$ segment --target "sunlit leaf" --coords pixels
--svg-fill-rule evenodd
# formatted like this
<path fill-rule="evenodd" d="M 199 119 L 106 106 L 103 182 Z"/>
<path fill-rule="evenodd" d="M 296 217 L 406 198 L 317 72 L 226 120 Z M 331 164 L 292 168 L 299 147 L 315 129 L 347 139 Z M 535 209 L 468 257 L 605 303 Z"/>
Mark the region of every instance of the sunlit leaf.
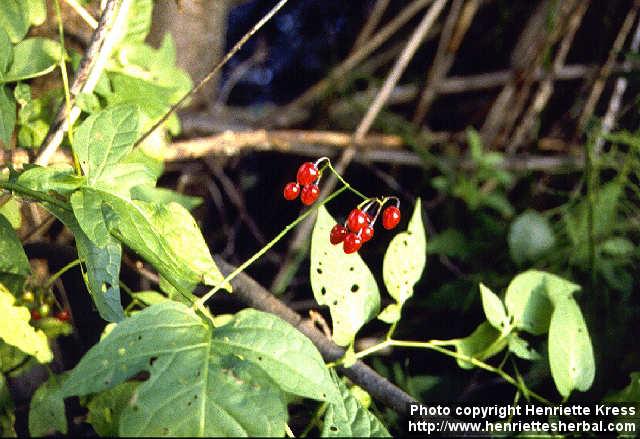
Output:
<path fill-rule="evenodd" d="M 508 347 L 510 351 L 520 358 L 533 361 L 538 360 L 541 358 L 540 354 L 533 349 L 528 342 L 517 335 L 518 334 L 513 333 L 509 335 L 508 342 Z"/>
<path fill-rule="evenodd" d="M 516 263 L 521 264 L 527 261 L 534 261 L 550 249 L 555 244 L 555 238 L 552 230 L 547 218 L 534 211 L 528 211 L 518 216 L 512 223 L 510 227 L 508 239 L 510 252 L 512 258 Z"/>
<path fill-rule="evenodd" d="M 29 418 L 28 420 L 29 432 L 32 437 L 39 437 L 51 435 L 56 432 L 67 433 L 67 422 L 65 414 L 65 405 L 60 390 L 63 383 L 66 379 L 66 374 L 64 375 L 53 375 L 44 383 L 40 385 L 32 397 L 29 409 Z"/>
<path fill-rule="evenodd" d="M 493 328 L 488 322 L 484 322 L 476 328 L 472 334 L 465 338 L 454 340 L 454 345 L 458 353 L 468 357 L 471 357 L 481 361 L 495 355 L 504 349 L 507 344 L 507 339 L 501 336 L 501 332 Z M 458 366 L 465 369 L 470 369 L 476 366 L 468 361 L 461 359 L 457 359 Z"/>
<path fill-rule="evenodd" d="M 0 85 L 0 141 L 5 148 L 9 147 L 9 143 L 16 123 L 16 103 L 14 99 L 7 90 L 5 86 Z"/>
<path fill-rule="evenodd" d="M 503 304 L 499 297 L 483 284 L 481 282 L 479 285 L 481 296 L 484 312 L 490 324 L 496 329 L 500 331 L 504 331 L 508 324 L 508 318 Z"/>
<path fill-rule="evenodd" d="M 18 43 L 14 48 L 13 62 L 10 67 L 4 79 L 7 82 L 20 81 L 37 77 L 42 76 L 51 72 L 56 68 L 60 59 L 61 51 L 61 47 L 58 42 L 50 39 L 37 37 L 28 38 Z"/>

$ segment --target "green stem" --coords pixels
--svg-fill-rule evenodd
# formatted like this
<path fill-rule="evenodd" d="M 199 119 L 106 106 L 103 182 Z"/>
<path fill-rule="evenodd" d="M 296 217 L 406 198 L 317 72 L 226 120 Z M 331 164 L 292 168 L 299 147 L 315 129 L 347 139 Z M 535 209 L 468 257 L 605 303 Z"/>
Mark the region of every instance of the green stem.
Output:
<path fill-rule="evenodd" d="M 48 290 L 58 278 L 72 268 L 80 264 L 81 263 L 80 259 L 75 259 L 69 263 L 64 266 L 50 277 L 44 286 L 45 290 Z"/>
<path fill-rule="evenodd" d="M 257 252 L 223 279 L 219 286 L 216 286 L 194 303 L 195 307 L 203 311 L 203 306 L 206 302 L 208 300 L 226 284 L 247 268 L 269 250 L 287 234 L 291 230 L 313 213 L 321 206 L 327 203 L 339 195 L 346 190 L 351 188 L 347 185 L 346 185 L 331 194 L 326 198 L 322 202 L 298 217 L 298 218 L 288 225 L 277 235 L 269 242 Z"/>
<path fill-rule="evenodd" d="M 324 414 L 328 406 L 327 402 L 322 402 L 319 406 L 315 412 L 313 417 L 308 424 L 305 429 L 300 435 L 301 438 L 307 437 L 307 436 L 316 425 L 318 425 L 320 420 Z"/>
<path fill-rule="evenodd" d="M 4 189 L 4 190 L 17 193 L 25 197 L 28 197 L 38 201 L 43 202 L 49 203 L 57 207 L 70 212 L 72 211 L 71 207 L 66 203 L 43 192 L 37 191 L 21 186 L 17 184 L 11 183 L 4 181 L 0 181 L 0 189 Z"/>
<path fill-rule="evenodd" d="M 352 187 L 343 178 L 335 169 L 332 165 L 330 161 L 327 161 L 327 166 L 341 183 L 352 192 L 365 200 L 371 199 Z"/>

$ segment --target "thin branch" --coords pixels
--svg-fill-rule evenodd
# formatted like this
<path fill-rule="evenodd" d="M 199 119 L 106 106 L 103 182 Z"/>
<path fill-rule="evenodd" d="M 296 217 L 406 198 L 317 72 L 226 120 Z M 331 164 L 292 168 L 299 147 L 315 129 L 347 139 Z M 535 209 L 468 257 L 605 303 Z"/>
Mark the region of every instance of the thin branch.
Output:
<path fill-rule="evenodd" d="M 75 0 L 64 0 L 88 25 L 93 30 L 97 29 L 98 23 L 92 15 L 81 5 Z"/>
<path fill-rule="evenodd" d="M 370 37 L 382 18 L 389 4 L 390 0 L 377 0 L 365 24 L 359 34 L 353 46 L 351 53 L 352 54 L 364 44 Z"/>
<path fill-rule="evenodd" d="M 150 128 L 136 141 L 135 146 L 140 144 L 153 132 L 160 126 L 187 100 L 199 91 L 208 81 L 212 79 L 225 64 L 243 47 L 245 43 L 269 21 L 289 0 L 281 0 L 254 25 L 213 68 L 199 83 L 183 96 Z"/>
<path fill-rule="evenodd" d="M 81 112 L 80 108 L 74 105 L 77 94 L 93 92 L 116 42 L 120 36 L 117 32 L 112 32 L 113 29 L 119 29 L 124 26 L 132 0 L 107 0 L 106 4 L 97 27 L 92 37 L 91 42 L 83 58 L 70 90 L 71 96 L 71 109 L 67 115 L 66 104 L 62 105 L 58 111 L 55 119 L 41 147 L 35 163 L 42 166 L 47 164 L 61 143 L 66 132 L 70 128 L 69 124 L 74 124 Z"/>

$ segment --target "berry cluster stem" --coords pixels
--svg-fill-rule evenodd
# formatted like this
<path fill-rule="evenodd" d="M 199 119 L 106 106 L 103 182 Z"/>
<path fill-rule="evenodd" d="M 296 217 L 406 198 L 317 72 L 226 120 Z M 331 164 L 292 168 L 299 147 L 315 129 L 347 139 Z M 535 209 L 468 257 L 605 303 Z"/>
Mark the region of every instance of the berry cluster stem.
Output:
<path fill-rule="evenodd" d="M 289 224 L 277 235 L 257 252 L 224 278 L 220 285 L 213 288 L 194 303 L 194 308 L 201 309 L 206 302 L 217 292 L 221 289 L 223 285 L 229 282 L 242 272 L 274 246 L 278 242 L 292 229 L 314 212 L 321 206 L 327 203 L 345 191 L 350 190 L 356 192 L 351 186 L 344 182 L 344 186 L 334 192 L 328 196 L 320 203 L 300 216 L 295 220 Z"/>

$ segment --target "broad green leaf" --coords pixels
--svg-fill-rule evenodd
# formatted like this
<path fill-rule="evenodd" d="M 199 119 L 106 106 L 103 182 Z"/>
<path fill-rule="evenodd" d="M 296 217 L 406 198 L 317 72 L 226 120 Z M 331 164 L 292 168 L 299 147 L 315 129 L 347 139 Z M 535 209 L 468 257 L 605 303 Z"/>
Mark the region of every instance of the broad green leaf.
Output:
<path fill-rule="evenodd" d="M 504 332 L 509 325 L 508 318 L 503 304 L 499 297 L 483 284 L 481 282 L 479 285 L 484 312 L 487 319 L 492 326 L 499 331 Z"/>
<path fill-rule="evenodd" d="M 500 331 L 493 328 L 489 322 L 484 322 L 476 328 L 472 334 L 465 338 L 454 340 L 454 344 L 458 353 L 481 361 L 491 357 L 502 351 L 507 344 L 507 339 L 501 336 Z M 462 359 L 457 359 L 458 366 L 464 369 L 470 369 L 474 367 L 472 363 Z"/>
<path fill-rule="evenodd" d="M 558 302 L 568 298 L 572 298 L 574 293 L 580 290 L 580 286 L 561 277 L 550 273 L 545 273 L 544 279 L 547 296 L 555 306 Z"/>
<path fill-rule="evenodd" d="M 3 374 L 18 369 L 20 365 L 26 363 L 29 356 L 16 347 L 6 343 L 0 339 L 0 377 L 3 377 Z"/>
<path fill-rule="evenodd" d="M 221 284 L 224 278 L 215 264 L 195 220 L 188 211 L 176 203 L 163 205 L 127 200 L 105 192 L 99 192 L 104 202 L 105 219 L 110 232 L 125 244 L 154 266 L 163 277 L 184 294 L 189 294 L 198 282 L 213 286 Z M 229 283 L 222 285 L 228 291 L 232 291 Z"/>
<path fill-rule="evenodd" d="M 131 193 L 132 198 L 143 201 L 164 204 L 175 202 L 181 205 L 188 210 L 192 210 L 199 206 L 203 203 L 203 199 L 199 197 L 189 196 L 164 188 L 141 185 L 132 188 Z"/>
<path fill-rule="evenodd" d="M 574 389 L 585 391 L 591 387 L 595 374 L 595 364 L 593 350 L 587 327 L 579 307 L 573 298 L 568 297 L 556 303 L 549 328 L 549 360 L 552 376 L 559 392 L 566 399 Z"/>
<path fill-rule="evenodd" d="M 127 155 L 132 149 L 133 145 L 137 139 L 139 130 L 139 115 L 138 110 L 135 106 L 127 105 L 121 105 L 101 111 L 90 116 L 79 126 L 74 139 L 74 145 L 81 167 L 88 179 L 88 183 L 93 186 L 100 179 L 102 175 Z"/>
<path fill-rule="evenodd" d="M 31 25 L 38 26 L 44 23 L 46 19 L 47 15 L 46 5 L 45 0 L 26 0 L 26 16 L 28 21 Z"/>
<path fill-rule="evenodd" d="M 510 227 L 508 239 L 510 252 L 512 259 L 518 264 L 522 264 L 528 261 L 534 261 L 549 250 L 555 244 L 555 238 L 553 232 L 547 218 L 534 211 L 528 211 L 518 216 L 512 223 Z"/>
<path fill-rule="evenodd" d="M 16 347 L 25 353 L 35 357 L 41 363 L 48 363 L 53 359 L 53 355 L 49 347 L 47 338 L 43 332 L 39 330 L 35 330 L 29 323 L 31 317 L 29 309 L 23 306 L 14 306 L 15 298 L 4 286 L 0 285 L 0 315 L 3 317 L 0 320 L 0 337 L 6 343 Z"/>
<path fill-rule="evenodd" d="M 17 437 L 14 427 L 15 420 L 14 409 L 14 404 L 4 375 L 0 374 L 0 437 Z"/>
<path fill-rule="evenodd" d="M 69 323 L 65 321 L 62 321 L 54 317 L 45 317 L 33 323 L 35 327 L 42 330 L 49 339 L 52 339 L 61 336 L 66 335 L 70 335 L 73 331 L 73 326 Z"/>
<path fill-rule="evenodd" d="M 311 341 L 293 327 L 271 314 L 248 309 L 240 312 L 228 323 L 216 329 L 212 341 L 212 348 L 221 353 L 238 355 L 245 359 L 256 363 L 286 392 L 319 400 L 328 400 L 337 401 L 339 396 L 333 385 L 329 372 L 320 354 Z"/>
<path fill-rule="evenodd" d="M 127 19 L 125 41 L 136 41 L 143 42 L 150 31 L 153 2 L 152 0 L 134 0 L 129 10 Z"/>
<path fill-rule="evenodd" d="M 4 216 L 0 215 L 0 272 L 7 273 L 24 277 L 28 276 L 31 272 L 31 268 L 27 257 L 20 241 L 10 222 Z"/>
<path fill-rule="evenodd" d="M 0 141 L 4 146 L 5 148 L 9 147 L 9 143 L 16 123 L 16 103 L 14 99 L 7 90 L 5 86 L 0 85 Z"/>
<path fill-rule="evenodd" d="M 601 244 L 600 249 L 602 252 L 612 256 L 619 257 L 628 257 L 632 254 L 635 249 L 634 245 L 631 241 L 626 238 L 622 237 L 614 237 L 607 240 Z"/>
<path fill-rule="evenodd" d="M 363 407 L 356 397 L 352 394 L 345 384 L 340 380 L 336 373 L 332 371 L 331 375 L 340 392 L 341 396 L 341 400 L 329 404 L 325 414 L 321 437 L 391 437 L 385 426 L 370 411 Z"/>
<path fill-rule="evenodd" d="M 514 277 L 507 289 L 505 297 L 505 302 L 509 315 L 513 316 L 514 320 L 513 325 L 535 335 L 539 335 L 547 332 L 552 311 L 552 304 L 547 294 L 545 281 L 547 273 L 542 272 L 535 270 L 529 270 Z"/>
<path fill-rule="evenodd" d="M 39 37 L 34 37 L 23 40 L 14 47 L 13 62 L 4 79 L 5 82 L 15 82 L 42 76 L 49 73 L 55 69 L 59 62 L 61 53 L 61 48 L 58 42 L 50 39 Z"/>
<path fill-rule="evenodd" d="M 101 392 L 92 398 L 87 406 L 89 411 L 87 420 L 101 437 L 117 437 L 119 433 L 119 423 L 122 412 L 130 403 L 135 391 L 140 383 L 136 382 L 125 382 L 110 389 Z"/>
<path fill-rule="evenodd" d="M 2 0 L 0 3 L 0 28 L 3 28 L 9 36 L 12 43 L 17 43 L 24 38 L 29 28 L 29 24 L 25 13 L 21 6 L 21 0 Z"/>
<path fill-rule="evenodd" d="M 402 309 L 400 305 L 396 303 L 392 303 L 383 309 L 377 317 L 380 320 L 386 323 L 391 324 L 395 323 L 401 319 L 401 315 Z"/>
<path fill-rule="evenodd" d="M 85 178 L 76 176 L 71 166 L 64 164 L 54 164 L 44 167 L 38 166 L 34 166 L 27 169 L 20 174 L 17 180 L 18 185 L 40 192 L 55 192 L 64 196 L 69 195 L 83 184 Z"/>
<path fill-rule="evenodd" d="M 103 173 L 98 181 L 93 185 L 98 189 L 109 192 L 124 198 L 132 198 L 132 189 L 140 185 L 151 186 L 155 185 L 156 181 L 156 177 L 151 173 L 148 167 L 141 163 L 120 163 L 111 166 Z"/>
<path fill-rule="evenodd" d="M 426 236 L 422 220 L 421 200 L 417 199 L 415 207 L 406 232 L 398 233 L 390 243 L 383 260 L 383 279 L 389 293 L 401 306 L 413 295 L 413 288 L 415 284 L 421 277 L 425 267 L 427 250 L 426 245 Z"/>
<path fill-rule="evenodd" d="M 0 79 L 3 79 L 13 59 L 13 47 L 10 40 L 8 35 L 4 29 L 0 25 Z"/>
<path fill-rule="evenodd" d="M 8 220 L 11 225 L 13 229 L 19 229 L 22 225 L 21 204 L 15 197 L 10 197 L 0 208 L 0 215 L 4 216 Z"/>
<path fill-rule="evenodd" d="M 371 272 L 362 259 L 357 253 L 345 254 L 341 246 L 332 245 L 329 240 L 330 230 L 337 223 L 322 205 L 318 210 L 318 215 L 312 236 L 310 274 L 312 290 L 315 298 L 319 305 L 328 305 L 331 313 L 333 330 L 333 339 L 338 345 L 345 346 L 351 343 L 359 329 L 366 323 L 378 314 L 380 303 L 380 297 L 377 284 Z"/>
<path fill-rule="evenodd" d="M 427 252 L 430 254 L 439 254 L 451 257 L 463 259 L 467 258 L 471 252 L 470 245 L 466 238 L 458 229 L 448 228 L 434 236 L 430 237 Z"/>
<path fill-rule="evenodd" d="M 70 198 L 70 202 L 75 216 L 79 226 L 92 243 L 99 247 L 103 247 L 113 239 L 108 230 L 102 212 L 102 198 L 94 191 L 89 190 L 82 188 L 73 193 Z"/>
<path fill-rule="evenodd" d="M 138 300 L 148 306 L 160 303 L 169 300 L 167 297 L 155 291 L 142 291 L 131 294 L 133 298 Z"/>
<path fill-rule="evenodd" d="M 32 437 L 39 437 L 53 435 L 56 431 L 67 434 L 67 424 L 64 401 L 60 393 L 61 386 L 66 379 L 66 374 L 64 375 L 53 375 L 44 383 L 40 385 L 32 397 L 29 409 L 29 413 L 28 422 L 29 432 Z"/>
<path fill-rule="evenodd" d="M 296 339 L 284 349 L 283 327 L 294 329 L 278 318 L 254 311 L 238 315 L 238 324 L 231 323 L 216 330 L 204 321 L 191 309 L 179 303 L 169 301 L 146 308 L 120 323 L 103 339 L 87 353 L 73 371 L 63 390 L 66 396 L 94 393 L 110 388 L 143 371 L 149 371 L 150 377 L 137 388 L 131 401 L 121 412 L 119 434 L 126 436 L 230 436 L 283 435 L 287 414 L 284 396 L 277 378 L 292 383 L 300 378 L 287 376 L 282 370 L 302 372 L 317 360 L 305 355 L 293 356 L 294 350 L 300 353 L 312 352 Z M 270 365 L 280 361 L 281 371 L 272 370 Z M 316 350 L 311 356 L 320 358 Z M 251 348 L 244 347 L 251 340 Z"/>
<path fill-rule="evenodd" d="M 66 225 L 74 235 L 79 258 L 83 264 L 83 277 L 88 290 L 91 295 L 101 317 L 110 322 L 116 322 L 122 320 L 124 316 L 120 295 L 119 276 L 122 252 L 121 245 L 111 237 L 104 247 L 97 247 L 87 236 L 79 225 L 76 218 L 72 213 L 47 204 L 44 206 Z"/>
<path fill-rule="evenodd" d="M 533 349 L 528 342 L 517 335 L 517 334 L 513 333 L 508 336 L 508 347 L 510 351 L 520 358 L 533 361 L 538 360 L 541 358 L 540 354 Z"/>

